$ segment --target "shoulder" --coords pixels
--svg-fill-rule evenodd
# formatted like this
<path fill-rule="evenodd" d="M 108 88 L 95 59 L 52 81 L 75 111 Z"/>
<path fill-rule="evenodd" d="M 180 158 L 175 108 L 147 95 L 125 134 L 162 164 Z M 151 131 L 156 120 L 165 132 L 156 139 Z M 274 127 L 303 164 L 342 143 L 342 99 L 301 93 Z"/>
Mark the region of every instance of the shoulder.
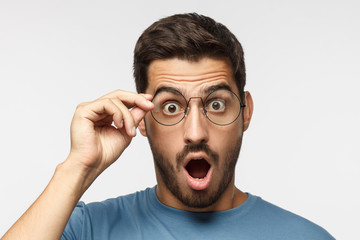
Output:
<path fill-rule="evenodd" d="M 251 216 L 260 224 L 265 227 L 269 229 L 276 230 L 294 238 L 291 239 L 334 239 L 327 231 L 318 225 L 307 219 L 303 217 L 284 209 L 264 200 L 260 197 L 249 195 L 255 198 L 255 202 L 254 207 L 250 214 L 254 216 Z"/>
<path fill-rule="evenodd" d="M 80 202 L 77 206 L 77 208 L 85 208 L 85 211 L 91 214 L 101 215 L 106 213 L 108 217 L 110 214 L 119 213 L 123 211 L 138 207 L 143 205 L 147 200 L 149 195 L 153 188 L 147 188 L 147 189 L 135 192 L 135 193 L 108 199 L 100 202 L 93 202 L 86 204 Z"/>
<path fill-rule="evenodd" d="M 92 221 L 97 220 L 102 221 L 103 219 L 116 218 L 129 214 L 131 214 L 130 212 L 135 210 L 144 206 L 147 201 L 147 199 L 153 188 L 147 188 L 147 189 L 130 194 L 113 198 L 108 199 L 100 202 L 93 202 L 86 204 L 81 201 L 77 204 L 71 216 L 70 220 L 80 223 L 85 221 L 91 217 Z"/>
<path fill-rule="evenodd" d="M 136 232 L 137 223 L 143 219 L 145 208 L 148 196 L 150 195 L 153 188 L 149 188 L 132 194 L 131 194 L 105 200 L 101 202 L 94 202 L 87 204 L 83 202 L 79 202 L 76 206 L 71 216 L 63 233 L 62 239 L 109 239 L 110 234 L 117 234 L 119 231 L 126 232 L 126 230 L 133 229 L 133 232 Z"/>

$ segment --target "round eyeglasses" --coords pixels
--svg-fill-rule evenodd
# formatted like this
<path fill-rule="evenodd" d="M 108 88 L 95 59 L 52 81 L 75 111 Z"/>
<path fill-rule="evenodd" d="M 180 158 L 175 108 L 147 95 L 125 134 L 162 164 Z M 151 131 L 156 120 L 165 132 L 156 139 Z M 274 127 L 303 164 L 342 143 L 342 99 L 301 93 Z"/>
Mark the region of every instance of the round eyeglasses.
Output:
<path fill-rule="evenodd" d="M 152 101 L 154 105 L 154 108 L 151 112 L 152 117 L 160 124 L 167 126 L 172 126 L 182 121 L 190 110 L 189 104 L 191 100 L 197 98 L 201 100 L 202 106 L 200 109 L 207 118 L 213 123 L 217 125 L 228 125 L 234 122 L 239 117 L 241 110 L 241 108 L 246 106 L 246 104 L 241 104 L 240 98 L 233 92 L 227 89 L 218 89 L 211 92 L 204 100 L 200 97 L 192 97 L 187 101 L 183 95 L 178 91 L 172 88 L 166 88 L 156 93 Z"/>

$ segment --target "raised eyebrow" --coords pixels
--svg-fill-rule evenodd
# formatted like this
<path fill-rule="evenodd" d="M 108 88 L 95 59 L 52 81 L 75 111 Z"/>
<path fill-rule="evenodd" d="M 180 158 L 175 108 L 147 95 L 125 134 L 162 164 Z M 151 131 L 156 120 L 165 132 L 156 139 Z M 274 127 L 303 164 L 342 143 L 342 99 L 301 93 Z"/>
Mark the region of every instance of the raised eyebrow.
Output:
<path fill-rule="evenodd" d="M 226 89 L 224 90 L 232 91 L 231 87 L 227 84 L 223 83 L 222 84 L 214 85 L 208 87 L 201 90 L 199 91 L 203 94 L 209 94 L 214 91 L 221 89 Z M 171 92 L 178 95 L 184 96 L 184 94 L 177 88 L 166 86 L 165 86 L 158 88 L 155 92 L 154 97 L 158 94 L 162 92 Z"/>
<path fill-rule="evenodd" d="M 183 95 L 180 91 L 179 89 L 173 87 L 169 87 L 166 86 L 158 88 L 155 92 L 154 97 L 154 99 L 156 95 L 162 92 L 171 92 L 178 95 Z"/>
<path fill-rule="evenodd" d="M 227 84 L 223 83 L 224 84 L 214 85 L 210 86 L 206 88 L 203 90 L 201 91 L 205 94 L 209 94 L 214 91 L 221 89 L 228 90 L 228 91 L 232 91 L 231 87 Z"/>

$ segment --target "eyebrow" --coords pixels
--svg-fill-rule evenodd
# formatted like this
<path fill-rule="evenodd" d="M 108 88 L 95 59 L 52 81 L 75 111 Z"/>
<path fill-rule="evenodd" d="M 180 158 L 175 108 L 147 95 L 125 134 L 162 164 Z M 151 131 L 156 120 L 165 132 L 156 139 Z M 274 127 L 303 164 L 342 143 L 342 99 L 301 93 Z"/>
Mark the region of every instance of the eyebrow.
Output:
<path fill-rule="evenodd" d="M 205 88 L 201 88 L 200 91 L 203 95 L 205 95 L 209 94 L 214 91 L 221 89 L 232 91 L 231 87 L 228 84 L 224 83 L 220 83 L 222 84 L 214 85 Z M 175 94 L 184 96 L 185 95 L 180 89 L 173 87 L 168 86 L 164 86 L 157 89 L 154 95 L 154 97 L 158 94 L 162 92 L 171 92 Z"/>
<path fill-rule="evenodd" d="M 174 93 L 178 95 L 183 95 L 179 89 L 172 87 L 167 86 L 163 86 L 163 87 L 158 88 L 155 93 L 153 98 L 155 98 L 156 95 L 162 92 L 170 92 Z"/>
<path fill-rule="evenodd" d="M 228 84 L 224 83 L 220 83 L 222 84 L 214 85 L 210 86 L 204 89 L 202 89 L 199 91 L 205 94 L 209 94 L 214 91 L 221 89 L 225 90 L 232 91 L 231 87 Z"/>

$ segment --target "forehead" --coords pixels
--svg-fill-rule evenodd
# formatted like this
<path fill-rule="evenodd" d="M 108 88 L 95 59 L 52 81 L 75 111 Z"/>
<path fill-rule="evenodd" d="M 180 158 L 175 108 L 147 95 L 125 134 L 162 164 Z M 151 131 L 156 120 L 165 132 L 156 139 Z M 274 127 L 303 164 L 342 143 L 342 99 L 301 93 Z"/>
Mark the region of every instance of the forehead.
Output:
<path fill-rule="evenodd" d="M 190 61 L 177 59 L 173 59 L 157 60 L 152 61 L 148 70 L 148 87 L 146 91 L 147 93 L 154 94 L 156 90 L 162 87 L 172 87 L 177 89 L 184 94 L 191 94 L 200 93 L 212 86 L 223 85 L 228 85 L 234 91 L 238 91 L 234 80 L 233 73 L 230 62 L 225 59 L 202 58 L 197 61 Z"/>

